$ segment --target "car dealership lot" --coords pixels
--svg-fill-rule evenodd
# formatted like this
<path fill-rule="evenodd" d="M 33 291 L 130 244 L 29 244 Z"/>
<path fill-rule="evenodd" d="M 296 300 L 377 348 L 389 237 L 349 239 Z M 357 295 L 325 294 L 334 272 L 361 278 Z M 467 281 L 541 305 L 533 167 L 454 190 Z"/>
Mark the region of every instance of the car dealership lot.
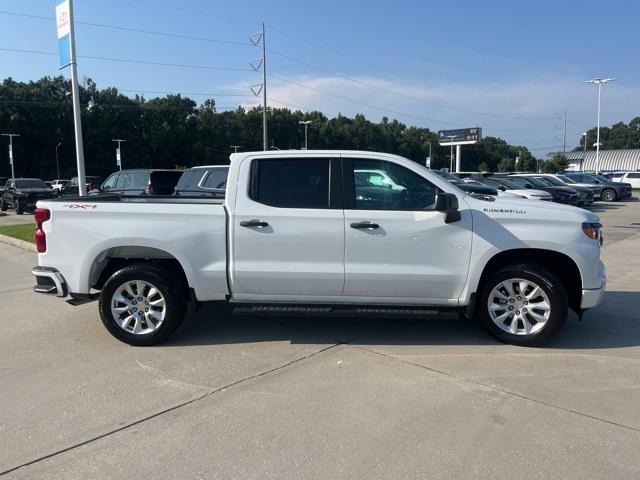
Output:
<path fill-rule="evenodd" d="M 35 254 L 0 243 L 0 310 L 5 329 L 0 339 L 0 472 L 10 471 L 8 478 L 464 478 L 640 478 L 640 413 L 640 259 L 635 255 L 640 243 L 640 201 L 593 205 L 605 226 L 604 260 L 609 270 L 608 292 L 602 305 L 587 313 L 582 324 L 573 315 L 565 328 L 547 348 L 520 348 L 496 343 L 473 321 L 231 317 L 226 309 L 208 306 L 190 316 L 178 333 L 166 343 L 152 348 L 132 348 L 118 342 L 101 326 L 95 303 L 76 307 L 31 292 Z"/>

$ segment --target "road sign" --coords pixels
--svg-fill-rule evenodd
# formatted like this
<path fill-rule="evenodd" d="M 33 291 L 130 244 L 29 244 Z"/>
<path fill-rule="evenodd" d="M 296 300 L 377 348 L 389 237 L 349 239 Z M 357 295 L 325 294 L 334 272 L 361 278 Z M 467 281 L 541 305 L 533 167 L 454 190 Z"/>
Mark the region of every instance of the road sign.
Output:
<path fill-rule="evenodd" d="M 120 167 L 121 167 L 121 153 L 120 148 L 116 148 L 116 154 L 117 166 Z"/>
<path fill-rule="evenodd" d="M 9 144 L 9 162 L 12 167 L 13 165 L 13 153 L 12 146 L 13 145 Z"/>
<path fill-rule="evenodd" d="M 66 0 L 56 6 L 56 14 L 57 32 L 59 53 L 60 67 L 61 69 L 69 65 L 71 61 L 71 44 L 70 40 L 71 34 L 71 28 L 69 2 Z"/>
<path fill-rule="evenodd" d="M 482 136 L 482 129 L 478 127 L 450 130 L 442 130 L 438 131 L 438 139 L 440 145 L 457 145 L 474 144 L 481 140 Z"/>

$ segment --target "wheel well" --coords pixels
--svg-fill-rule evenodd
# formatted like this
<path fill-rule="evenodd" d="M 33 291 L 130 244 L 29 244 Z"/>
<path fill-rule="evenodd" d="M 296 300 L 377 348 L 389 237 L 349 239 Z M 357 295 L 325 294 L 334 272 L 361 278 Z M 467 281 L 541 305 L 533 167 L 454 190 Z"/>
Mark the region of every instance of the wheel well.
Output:
<path fill-rule="evenodd" d="M 572 259 L 566 255 L 558 252 L 540 249 L 514 249 L 501 252 L 492 257 L 485 267 L 479 282 L 479 287 L 500 269 L 506 265 L 527 263 L 525 264 L 536 264 L 542 266 L 550 271 L 557 276 L 564 286 L 568 296 L 569 305 L 576 313 L 580 308 L 582 292 L 582 281 L 580 272 L 578 267 Z"/>
<path fill-rule="evenodd" d="M 146 263 L 157 265 L 161 265 L 174 273 L 186 290 L 190 287 L 188 281 L 186 274 L 179 261 L 169 253 L 159 249 L 143 247 L 117 247 L 104 251 L 97 257 L 92 266 L 90 272 L 90 285 L 92 289 L 101 290 L 109 277 L 117 271 L 129 265 L 135 264 Z"/>

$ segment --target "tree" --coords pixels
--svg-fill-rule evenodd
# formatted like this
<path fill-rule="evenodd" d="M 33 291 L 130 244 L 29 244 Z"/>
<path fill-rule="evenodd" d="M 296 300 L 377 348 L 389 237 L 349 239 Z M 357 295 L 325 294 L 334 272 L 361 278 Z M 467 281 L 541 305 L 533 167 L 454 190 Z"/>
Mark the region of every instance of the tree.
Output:
<path fill-rule="evenodd" d="M 481 162 L 478 166 L 478 171 L 481 172 L 485 172 L 489 171 L 489 167 L 488 166 L 485 162 Z"/>
<path fill-rule="evenodd" d="M 540 168 L 542 173 L 561 173 L 565 171 L 568 167 L 569 163 L 566 157 L 561 153 L 557 153 L 552 156 L 552 158 L 541 163 Z"/>
<path fill-rule="evenodd" d="M 105 177 L 116 169 L 114 138 L 127 139 L 121 148 L 124 168 L 151 167 L 172 168 L 176 165 L 187 167 L 206 164 L 228 164 L 232 145 L 240 145 L 241 151 L 262 150 L 262 111 L 258 108 L 219 111 L 214 98 L 205 99 L 200 103 L 179 94 L 148 99 L 143 96 L 125 96 L 114 87 L 100 88 L 93 80 L 86 78 L 80 87 L 81 110 L 87 174 Z M 58 142 L 61 175 L 69 179 L 76 171 L 73 119 L 69 81 L 60 76 L 42 78 L 36 81 L 18 82 L 8 77 L 0 85 L 0 125 L 22 135 L 14 144 L 16 175 L 50 179 L 56 176 L 55 152 Z M 360 113 L 352 118 L 341 115 L 329 119 L 321 112 L 304 112 L 275 107 L 269 115 L 269 143 L 281 149 L 300 149 L 303 141 L 303 131 L 298 121 L 311 120 L 309 128 L 309 147 L 316 149 L 356 149 L 399 154 L 423 165 L 431 147 L 432 168 L 448 167 L 450 149 L 439 145 L 436 133 L 425 127 L 409 126 L 395 119 L 384 118 L 379 122 L 372 122 Z M 496 171 L 501 161 L 504 169 L 513 170 L 513 159 L 522 151 L 522 158 L 534 158 L 525 147 L 509 145 L 504 139 L 488 136 L 477 144 L 463 147 L 462 169 Z M 6 147 L 0 144 L 0 176 L 10 176 Z"/>
<path fill-rule="evenodd" d="M 498 171 L 501 172 L 513 172 L 515 169 L 515 160 L 507 157 L 508 158 L 502 158 L 498 165 Z"/>

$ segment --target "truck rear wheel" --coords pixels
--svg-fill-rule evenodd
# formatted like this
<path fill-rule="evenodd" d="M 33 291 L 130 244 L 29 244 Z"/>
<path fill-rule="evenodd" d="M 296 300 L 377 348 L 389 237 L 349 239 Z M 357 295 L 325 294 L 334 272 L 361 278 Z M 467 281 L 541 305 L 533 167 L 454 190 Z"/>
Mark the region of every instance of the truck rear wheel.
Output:
<path fill-rule="evenodd" d="M 15 210 L 17 215 L 21 215 L 24 213 L 24 209 L 19 199 L 15 199 L 14 202 Z"/>
<path fill-rule="evenodd" d="M 533 346 L 549 340 L 561 330 L 567 320 L 568 304 L 566 291 L 557 277 L 547 270 L 537 265 L 524 264 L 505 267 L 492 276 L 483 286 L 477 303 L 477 312 L 484 327 L 494 338 L 506 343 L 524 346 Z"/>
<path fill-rule="evenodd" d="M 181 323 L 185 315 L 187 302 L 186 290 L 176 278 L 174 273 L 164 267 L 150 264 L 135 264 L 116 271 L 106 282 L 99 297 L 99 310 L 102 321 L 109 332 L 120 341 L 135 346 L 147 346 L 161 342 L 171 335 Z"/>
<path fill-rule="evenodd" d="M 0 200 L 0 211 L 7 211 L 7 204 L 3 201 L 5 200 Z"/>

